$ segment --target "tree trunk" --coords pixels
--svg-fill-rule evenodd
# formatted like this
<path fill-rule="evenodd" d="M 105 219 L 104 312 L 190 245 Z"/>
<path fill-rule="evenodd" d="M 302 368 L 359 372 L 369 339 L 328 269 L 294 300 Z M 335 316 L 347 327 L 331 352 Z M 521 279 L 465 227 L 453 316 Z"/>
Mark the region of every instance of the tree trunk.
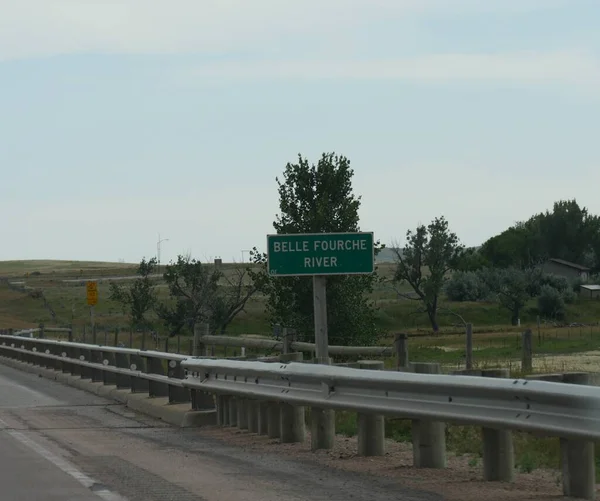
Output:
<path fill-rule="evenodd" d="M 428 307 L 427 310 L 427 314 L 431 324 L 434 333 L 436 333 L 439 331 L 439 327 L 437 321 L 437 310 L 433 308 Z"/>
<path fill-rule="evenodd" d="M 512 312 L 511 323 L 513 326 L 517 326 L 518 325 L 519 315 L 520 312 L 518 308 L 514 308 Z"/>

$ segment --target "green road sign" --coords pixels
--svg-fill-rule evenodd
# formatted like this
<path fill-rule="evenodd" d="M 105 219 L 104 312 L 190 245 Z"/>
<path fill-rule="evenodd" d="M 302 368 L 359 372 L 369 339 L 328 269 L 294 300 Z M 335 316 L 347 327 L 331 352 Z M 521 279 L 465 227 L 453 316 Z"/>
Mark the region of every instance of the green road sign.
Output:
<path fill-rule="evenodd" d="M 374 272 L 374 239 L 373 232 L 353 232 L 347 233 L 289 234 L 267 235 L 268 273 L 273 276 L 331 275 L 356 274 L 369 274 Z"/>

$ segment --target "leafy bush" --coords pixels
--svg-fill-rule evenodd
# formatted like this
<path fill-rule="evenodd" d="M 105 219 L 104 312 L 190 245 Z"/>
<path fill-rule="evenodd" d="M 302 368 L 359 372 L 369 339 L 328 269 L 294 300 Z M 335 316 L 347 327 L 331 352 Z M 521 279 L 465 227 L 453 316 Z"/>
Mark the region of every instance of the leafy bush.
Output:
<path fill-rule="evenodd" d="M 562 296 L 565 303 L 568 304 L 572 304 L 576 301 L 578 296 L 577 295 L 572 289 L 569 288 L 562 292 Z"/>
<path fill-rule="evenodd" d="M 540 286 L 548 285 L 562 293 L 570 288 L 569 282 L 567 278 L 559 276 L 552 274 L 544 274 L 540 280 Z"/>
<path fill-rule="evenodd" d="M 564 318 L 565 310 L 565 301 L 560 291 L 546 284 L 541 287 L 540 295 L 537 299 L 539 313 L 550 318 L 560 319 Z"/>
<path fill-rule="evenodd" d="M 465 272 L 455 272 L 446 284 L 445 291 L 449 300 L 458 302 L 469 301 L 477 301 L 485 299 L 490 296 L 490 289 L 476 272 L 469 271 Z"/>

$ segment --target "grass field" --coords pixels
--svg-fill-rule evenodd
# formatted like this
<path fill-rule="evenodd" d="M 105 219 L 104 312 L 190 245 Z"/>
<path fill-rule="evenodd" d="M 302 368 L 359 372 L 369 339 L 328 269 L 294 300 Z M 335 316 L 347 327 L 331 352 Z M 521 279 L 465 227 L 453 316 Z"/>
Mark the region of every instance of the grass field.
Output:
<path fill-rule="evenodd" d="M 40 323 L 62 326 L 72 324 L 77 328 L 89 323 L 89 308 L 86 304 L 85 279 L 98 279 L 99 302 L 95 309 L 96 323 L 100 328 L 126 327 L 129 321 L 119 305 L 108 299 L 110 277 L 134 277 L 136 264 L 68 261 L 9 261 L 0 263 L 0 324 L 8 326 L 34 326 Z M 401 298 L 389 287 L 381 284 L 374 292 L 371 299 L 377 308 L 377 325 L 385 332 L 405 331 L 430 333 L 431 329 L 426 315 L 420 311 L 419 302 Z M 511 332 L 516 330 L 509 325 L 509 313 L 495 303 L 443 303 L 439 315 L 439 321 L 442 333 L 462 332 L 463 328 L 456 315 L 452 314 L 449 310 L 462 316 L 466 321 L 474 324 L 475 332 Z M 257 296 L 250 300 L 245 311 L 230 326 L 230 333 L 267 334 L 270 330 L 264 311 L 264 298 Z M 588 324 L 595 323 L 600 319 L 600 301 L 582 300 L 567 308 L 568 321 Z M 537 319 L 533 302 L 522 314 L 522 326 L 534 326 Z M 393 271 L 393 265 L 384 264 L 379 267 L 379 274 L 390 277 Z M 159 281 L 158 294 L 167 298 L 167 288 Z M 410 292 L 406 286 L 403 292 Z"/>

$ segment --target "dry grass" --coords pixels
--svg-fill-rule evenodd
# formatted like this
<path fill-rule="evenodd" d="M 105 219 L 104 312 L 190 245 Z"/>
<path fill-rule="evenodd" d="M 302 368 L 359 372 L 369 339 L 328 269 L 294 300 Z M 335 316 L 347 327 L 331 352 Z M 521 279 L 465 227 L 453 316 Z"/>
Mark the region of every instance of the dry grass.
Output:
<path fill-rule="evenodd" d="M 135 269 L 136 264 L 124 263 L 81 261 L 39 260 L 24 260 L 22 261 L 0 261 L 0 276 L 9 277 L 32 277 L 32 274 L 39 273 L 46 275 L 61 276 L 68 276 L 73 277 L 80 273 L 85 273 L 91 276 L 95 276 L 104 274 L 108 271 L 119 273 Z"/>

